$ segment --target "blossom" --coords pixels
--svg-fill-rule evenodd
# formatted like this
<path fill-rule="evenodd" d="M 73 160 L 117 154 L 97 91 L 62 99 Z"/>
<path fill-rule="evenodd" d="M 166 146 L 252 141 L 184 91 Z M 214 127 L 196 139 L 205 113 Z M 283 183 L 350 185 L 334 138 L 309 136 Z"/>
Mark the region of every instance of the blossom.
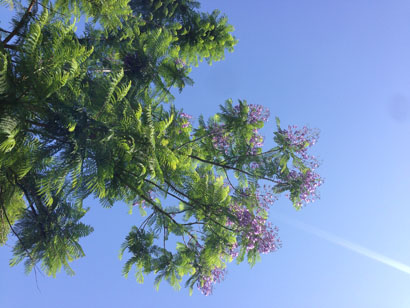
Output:
<path fill-rule="evenodd" d="M 216 124 L 211 128 L 212 142 L 215 148 L 221 151 L 226 154 L 228 154 L 230 147 L 232 139 L 231 134 L 227 133 L 224 125 Z"/>
<path fill-rule="evenodd" d="M 191 125 L 190 119 L 191 121 L 192 117 L 192 116 L 188 114 L 182 112 L 180 115 L 180 116 L 183 121 L 182 128 L 186 128 Z"/>
<path fill-rule="evenodd" d="M 212 293 L 214 284 L 217 283 L 221 282 L 224 278 L 226 271 L 227 270 L 219 267 L 215 267 L 211 272 L 211 274 L 207 276 L 208 275 L 202 275 L 198 281 L 197 286 L 205 296 L 211 295 Z"/>
<path fill-rule="evenodd" d="M 228 155 L 233 143 L 233 134 L 226 129 L 225 125 L 221 124 L 216 124 L 211 127 L 210 132 L 212 136 L 212 141 L 215 148 Z M 249 109 L 246 124 L 255 124 L 262 121 L 266 122 L 270 114 L 269 109 L 266 108 L 260 105 L 255 105 L 251 104 L 247 106 Z M 248 142 L 249 148 L 246 155 L 254 155 L 258 153 L 259 149 L 263 146 L 264 140 L 263 136 L 261 136 L 258 129 L 254 128 L 252 131 L 252 134 Z M 240 111 L 240 104 L 233 107 L 234 115 L 239 115 Z"/>
<path fill-rule="evenodd" d="M 323 184 L 323 181 L 319 175 L 311 170 L 309 170 L 305 173 L 292 170 L 288 176 L 288 182 L 298 182 L 300 186 L 299 194 L 298 199 L 301 200 L 297 202 L 296 206 L 299 208 L 303 206 L 303 204 L 307 204 L 312 202 L 319 198 L 318 190 L 317 190 L 319 186 Z"/>
<path fill-rule="evenodd" d="M 277 228 L 272 227 L 271 223 L 267 222 L 266 218 L 259 216 L 257 212 L 256 216 L 245 207 L 234 203 L 231 205 L 231 209 L 237 220 L 235 223 L 241 230 L 241 241 L 246 244 L 246 251 L 248 251 L 256 248 L 259 253 L 265 254 L 276 250 L 280 245 L 280 241 L 277 234 Z M 231 257 L 237 257 L 237 251 L 235 248 L 230 250 Z M 228 220 L 228 225 L 234 225 L 234 222 Z"/>
<path fill-rule="evenodd" d="M 264 184 L 262 191 L 261 189 L 257 189 L 255 193 L 255 196 L 257 200 L 258 204 L 258 208 L 261 209 L 268 210 L 271 205 L 279 198 L 273 194 L 273 188 L 269 185 Z"/>
<path fill-rule="evenodd" d="M 270 113 L 269 109 L 261 105 L 253 104 L 249 104 L 248 106 L 249 110 L 248 114 L 247 123 L 252 124 L 254 124 L 261 121 L 265 122 L 269 119 Z M 240 105 L 235 105 L 234 110 L 238 115 L 240 111 Z"/>
<path fill-rule="evenodd" d="M 297 158 L 305 168 L 300 168 L 296 170 L 291 170 L 287 175 L 286 181 L 294 186 L 295 184 L 299 187 L 297 188 L 298 196 L 290 196 L 295 203 L 295 207 L 299 208 L 306 204 L 310 203 L 319 198 L 318 187 L 323 184 L 323 179 L 314 171 L 319 167 L 319 163 L 316 157 L 308 154 L 308 149 L 314 145 L 317 141 L 320 133 L 316 130 L 313 130 L 305 126 L 301 128 L 294 125 L 289 125 L 287 129 L 279 131 L 285 138 L 288 144 Z"/>
<path fill-rule="evenodd" d="M 283 131 L 284 135 L 286 136 L 290 146 L 294 149 L 295 152 L 301 156 L 311 167 L 316 168 L 318 167 L 317 159 L 313 156 L 308 155 L 308 149 L 314 145 L 315 145 L 318 139 L 319 135 L 319 131 L 311 129 L 305 126 L 299 129 L 296 125 L 291 126 L 289 125 L 287 130 Z"/>
<path fill-rule="evenodd" d="M 247 154 L 254 155 L 258 153 L 258 149 L 262 147 L 264 142 L 264 138 L 260 135 L 258 130 L 254 128 L 253 133 L 253 134 L 249 141 L 250 149 Z"/>

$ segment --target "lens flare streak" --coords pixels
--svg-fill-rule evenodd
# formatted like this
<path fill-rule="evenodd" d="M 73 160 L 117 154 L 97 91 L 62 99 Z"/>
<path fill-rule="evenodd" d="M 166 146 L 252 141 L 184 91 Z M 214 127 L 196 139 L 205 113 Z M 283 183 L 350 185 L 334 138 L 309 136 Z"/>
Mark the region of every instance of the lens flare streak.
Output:
<path fill-rule="evenodd" d="M 410 274 L 410 266 L 385 256 L 355 243 L 349 241 L 330 233 L 309 225 L 293 220 L 280 216 L 275 217 L 287 224 L 297 228 L 325 240 L 369 258 L 384 264 L 405 273 Z"/>

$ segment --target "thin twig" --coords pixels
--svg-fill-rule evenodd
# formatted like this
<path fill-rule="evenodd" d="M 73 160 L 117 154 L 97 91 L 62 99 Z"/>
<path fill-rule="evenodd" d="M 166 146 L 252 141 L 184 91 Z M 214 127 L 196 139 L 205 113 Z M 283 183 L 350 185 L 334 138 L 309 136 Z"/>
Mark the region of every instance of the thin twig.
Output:
<path fill-rule="evenodd" d="M 244 157 L 250 157 L 263 156 L 263 155 L 272 153 L 281 150 L 281 148 L 274 148 L 268 151 L 255 154 L 240 155 L 236 156 L 232 156 L 227 158 L 223 161 L 220 163 L 224 163 L 229 162 L 235 159 L 236 159 L 235 162 L 239 161 L 237 160 Z"/>
<path fill-rule="evenodd" d="M 208 219 L 221 227 L 233 232 L 236 232 L 236 230 L 235 230 L 223 225 L 217 221 L 213 219 L 209 214 L 208 216 L 206 216 Z M 170 182 L 166 181 L 165 182 L 166 184 L 171 187 L 171 189 L 180 194 L 184 196 L 185 198 L 190 199 L 187 195 L 180 191 L 171 184 Z M 203 204 L 199 202 L 197 201 L 199 200 L 193 200 L 194 202 L 198 202 L 198 204 L 203 206 L 203 208 L 205 211 L 209 209 L 205 208 L 204 207 L 211 205 L 209 205 Z M 190 203 L 178 198 L 180 200 L 186 204 L 194 208 L 194 205 Z M 174 195 L 168 192 L 166 192 L 172 196 L 174 196 Z"/>
<path fill-rule="evenodd" d="M 147 197 L 142 194 L 140 194 L 141 198 L 142 198 L 147 202 L 153 206 L 155 210 L 166 216 L 175 224 L 183 227 L 183 225 L 177 222 L 172 216 L 157 205 L 151 200 Z M 184 232 L 185 232 L 193 238 L 195 237 L 185 228 L 184 227 Z"/>
<path fill-rule="evenodd" d="M 198 157 L 194 155 L 186 155 L 189 157 L 200 161 L 205 163 L 214 165 L 215 166 L 232 170 L 237 171 L 241 173 L 245 174 L 252 177 L 261 179 L 269 181 L 274 183 L 278 183 L 279 184 L 280 182 L 274 180 L 269 178 L 258 176 L 249 172 L 246 171 L 229 165 L 223 164 L 217 162 L 209 161 L 205 159 Z"/>
<path fill-rule="evenodd" d="M 17 51 L 19 50 L 17 46 L 17 45 L 6 44 L 5 43 L 4 48 L 13 50 Z"/>
<path fill-rule="evenodd" d="M 34 259 L 31 255 L 27 248 L 25 247 L 24 243 L 18 234 L 14 229 L 10 221 L 5 208 L 2 202 L 0 202 L 0 205 L 2 209 L 2 213 L 3 212 L 11 231 L 15 235 L 25 251 L 28 257 L 31 259 L 33 266 L 35 277 L 37 289 L 40 291 L 39 287 L 38 286 L 37 272 L 36 267 L 36 263 Z"/>
<path fill-rule="evenodd" d="M 174 149 L 172 150 L 178 150 L 188 144 L 196 142 L 206 137 L 212 136 L 213 134 L 212 132 L 211 134 L 207 134 L 192 140 L 186 142 Z"/>
<path fill-rule="evenodd" d="M 229 177 L 227 170 L 224 167 L 223 169 L 226 175 L 226 177 L 228 181 L 230 186 L 237 192 L 242 195 L 248 196 L 252 196 L 248 194 L 247 194 L 242 191 L 238 190 L 232 183 Z"/>
<path fill-rule="evenodd" d="M 166 228 L 164 223 L 163 227 L 164 231 L 163 240 L 163 247 L 165 253 L 166 250 Z"/>

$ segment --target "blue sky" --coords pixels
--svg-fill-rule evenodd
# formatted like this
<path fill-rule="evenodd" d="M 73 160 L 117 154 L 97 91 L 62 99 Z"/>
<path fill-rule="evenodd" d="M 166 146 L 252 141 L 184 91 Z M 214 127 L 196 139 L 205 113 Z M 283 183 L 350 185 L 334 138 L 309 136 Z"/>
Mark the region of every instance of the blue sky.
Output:
<path fill-rule="evenodd" d="M 349 0 L 341 1 L 312 0 L 308 1 L 282 1 L 202 0 L 202 10 L 218 9 L 225 13 L 236 29 L 235 34 L 239 41 L 234 53 L 227 55 L 224 61 L 209 66 L 202 64 L 191 73 L 196 84 L 178 96 L 175 103 L 196 118 L 201 114 L 212 115 L 226 98 L 245 99 L 250 103 L 264 105 L 270 108 L 272 116 L 279 116 L 283 124 L 307 125 L 320 129 L 321 137 L 314 150 L 324 162 L 319 171 L 325 179 L 320 200 L 296 213 L 285 198 L 280 199 L 271 209 L 271 221 L 279 227 L 283 248 L 263 258 L 252 270 L 245 264 L 239 266 L 231 264 L 224 282 L 216 286 L 213 296 L 205 297 L 195 290 L 191 297 L 186 289 L 176 292 L 164 282 L 157 293 L 153 286 L 153 278 L 149 276 L 143 285 L 137 284 L 131 275 L 127 280 L 120 275 L 123 262 L 118 260 L 119 247 L 130 227 L 139 220 L 137 213 L 129 217 L 126 205 L 120 204 L 109 210 L 101 208 L 95 200 L 88 201 L 91 209 L 85 220 L 94 226 L 95 232 L 82 241 L 87 257 L 72 263 L 77 275 L 68 278 L 63 272 L 56 279 L 39 276 L 37 290 L 34 275 L 25 276 L 23 266 L 9 268 L 10 248 L 0 248 L 0 307 L 32 307 L 153 307 L 283 307 L 288 308 L 347 307 L 398 308 L 410 307 L 410 275 L 316 235 L 308 229 L 313 227 L 410 266 L 410 208 L 409 204 L 410 180 L 410 3 L 406 1 Z M 273 118 L 264 131 L 267 146 L 272 146 Z M 8 14 L 7 9 L 1 8 L 1 20 Z M 0 27 L 7 28 L 7 23 L 1 22 Z M 310 227 L 298 227 L 302 223 Z"/>

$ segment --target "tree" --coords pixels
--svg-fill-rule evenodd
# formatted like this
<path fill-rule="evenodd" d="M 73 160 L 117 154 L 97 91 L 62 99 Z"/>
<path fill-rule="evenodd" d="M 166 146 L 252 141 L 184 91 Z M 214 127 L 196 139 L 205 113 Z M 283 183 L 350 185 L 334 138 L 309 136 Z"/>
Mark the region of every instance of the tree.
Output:
<path fill-rule="evenodd" d="M 176 288 L 187 274 L 186 285 L 192 289 L 196 284 L 206 296 L 211 293 L 213 284 L 223 278 L 226 264 L 234 259 L 254 264 L 261 254 L 276 250 L 280 245 L 276 230 L 268 221 L 268 209 L 280 193 L 286 192 L 296 210 L 315 199 L 322 180 L 314 171 L 318 166 L 316 159 L 307 153 L 318 137 L 317 131 L 290 126 L 284 130 L 276 118 L 277 130 L 274 134 L 275 147 L 262 152 L 263 137 L 259 133 L 270 113 L 266 108 L 239 100 L 237 104 L 227 100 L 219 113 L 207 120 L 201 117 L 195 128 L 189 115 L 175 107 L 171 87 L 181 90 L 194 82 L 189 76 L 192 66 L 205 59 L 209 63 L 222 60 L 225 50 L 232 51 L 237 41 L 232 35 L 233 28 L 219 12 L 203 13 L 199 11 L 199 3 L 192 0 L 115 0 L 88 1 L 82 0 L 31 0 L 26 6 L 18 1 L 1 1 L 15 6 L 17 13 L 12 30 L 1 29 L 0 60 L 0 244 L 6 243 L 9 232 L 15 236 L 11 266 L 24 260 L 28 272 L 38 265 L 48 274 L 54 276 L 62 267 L 71 275 L 70 262 L 85 255 L 78 240 L 92 232 L 92 227 L 79 222 L 87 211 L 82 202 L 89 196 L 96 196 L 104 207 L 111 207 L 119 200 L 139 208 L 145 219 L 141 225 L 133 227 L 122 245 L 122 251 L 130 256 L 123 269 L 126 276 L 135 265 L 138 281 L 143 282 L 143 274 L 155 272 L 157 285 L 164 279 Z M 90 17 L 84 33 L 76 33 L 72 17 Z M 178 239 L 175 248 L 167 244 L 170 234 Z"/>

